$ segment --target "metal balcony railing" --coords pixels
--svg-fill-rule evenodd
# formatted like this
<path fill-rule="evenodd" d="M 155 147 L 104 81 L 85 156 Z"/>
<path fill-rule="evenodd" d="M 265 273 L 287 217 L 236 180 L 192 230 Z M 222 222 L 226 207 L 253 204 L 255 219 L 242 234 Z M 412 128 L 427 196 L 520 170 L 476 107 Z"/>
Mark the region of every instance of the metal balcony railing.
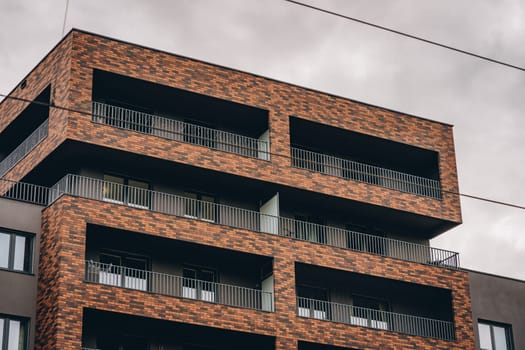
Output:
<path fill-rule="evenodd" d="M 22 182 L 16 182 L 4 179 L 0 179 L 0 198 L 4 198 L 27 202 L 43 206 L 47 206 L 49 202 L 50 196 L 50 188 Z"/>
<path fill-rule="evenodd" d="M 227 152 L 265 160 L 270 160 L 270 152 L 269 143 L 265 141 L 233 133 L 218 130 L 176 120 L 98 102 L 92 102 L 92 121 L 120 128 L 158 136 L 169 139 L 203 146 Z"/>
<path fill-rule="evenodd" d="M 19 145 L 5 158 L 0 162 L 0 177 L 2 177 L 20 161 L 37 146 L 41 141 L 47 137 L 48 133 L 48 119 L 47 119 L 35 130 Z"/>
<path fill-rule="evenodd" d="M 66 176 L 51 188 L 51 202 L 62 194 L 66 194 L 114 203 L 142 209 L 224 225 L 259 232 L 269 233 L 306 241 L 380 255 L 410 261 L 455 269 L 459 269 L 459 257 L 458 253 L 399 240 L 371 235 L 335 227 L 306 222 L 289 218 L 268 215 L 255 211 L 238 208 L 161 192 L 154 191 L 71 174 Z"/>
<path fill-rule="evenodd" d="M 412 335 L 448 340 L 455 340 L 454 327 L 452 322 L 409 315 L 371 309 L 313 299 L 297 297 L 297 316 L 343 323 L 358 326 L 402 333 Z"/>
<path fill-rule="evenodd" d="M 380 186 L 405 192 L 429 197 L 437 199 L 441 199 L 441 190 L 439 181 L 396 171 L 349 160 L 297 148 L 291 147 L 292 166 L 329 175 L 337 176 L 343 178 Z"/>
<path fill-rule="evenodd" d="M 198 300 L 225 305 L 268 311 L 274 311 L 273 293 L 265 291 L 231 285 L 188 278 L 161 273 L 90 261 L 86 261 L 86 270 L 85 281 L 90 282 L 144 291 L 171 296 Z"/>

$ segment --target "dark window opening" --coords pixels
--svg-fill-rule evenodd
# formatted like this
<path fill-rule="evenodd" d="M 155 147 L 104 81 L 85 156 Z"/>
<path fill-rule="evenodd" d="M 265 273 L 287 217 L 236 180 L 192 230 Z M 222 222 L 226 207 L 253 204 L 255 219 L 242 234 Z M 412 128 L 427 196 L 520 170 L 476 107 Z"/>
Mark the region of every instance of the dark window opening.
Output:
<path fill-rule="evenodd" d="M 103 178 L 104 179 L 103 198 L 106 201 L 119 204 L 126 204 L 134 207 L 147 209 L 150 208 L 151 197 L 149 189 L 150 185 L 146 182 L 114 175 L 105 174 Z"/>

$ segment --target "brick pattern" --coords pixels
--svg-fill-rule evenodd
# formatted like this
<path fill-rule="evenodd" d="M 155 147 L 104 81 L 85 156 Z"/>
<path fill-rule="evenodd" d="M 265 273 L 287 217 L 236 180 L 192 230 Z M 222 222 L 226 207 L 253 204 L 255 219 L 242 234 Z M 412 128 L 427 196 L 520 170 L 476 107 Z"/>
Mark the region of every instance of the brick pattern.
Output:
<path fill-rule="evenodd" d="M 69 84 L 71 78 L 70 74 L 72 37 L 68 36 L 53 49 L 23 80 L 28 81 L 25 89 L 17 87 L 9 94 L 11 96 L 28 100 L 34 100 L 47 86 L 51 86 L 51 100 L 55 105 L 67 107 L 70 100 L 69 95 L 70 91 Z M 18 182 L 34 168 L 65 140 L 67 123 L 67 112 L 61 109 L 49 108 L 49 128 L 47 138 L 41 143 L 11 170 L 3 177 Z M 0 134 L 29 104 L 21 101 L 5 98 L 0 104 Z"/>
<path fill-rule="evenodd" d="M 67 50 L 60 47 L 56 50 L 70 53 L 68 80 L 59 82 L 68 88 L 56 103 L 90 113 L 91 109 L 93 69 L 99 69 L 265 109 L 269 111 L 271 151 L 282 156 L 273 155 L 271 162 L 253 159 L 197 146 L 91 123 L 88 115 L 71 112 L 67 113 L 67 120 L 56 116 L 50 120 L 50 130 L 62 136 L 54 141 L 43 142 L 35 153 L 41 150 L 41 154 L 24 159 L 9 174 L 9 179 L 18 180 L 26 174 L 53 149 L 66 138 L 196 166 L 263 180 L 340 197 L 425 215 L 455 223 L 461 223 L 459 196 L 445 193 L 442 201 L 291 167 L 290 162 L 289 117 L 294 116 L 358 132 L 437 151 L 440 156 L 440 174 L 443 190 L 458 191 L 456 164 L 451 126 L 409 116 L 345 99 L 241 72 L 77 31 L 73 31 L 67 38 L 71 43 Z M 16 111 L 0 105 L 0 117 L 3 110 L 7 116 L 2 119 L 10 122 L 16 115 Z M 54 65 L 51 57 L 42 65 L 59 66 L 64 64 Z M 36 70 L 30 76 L 33 81 L 39 77 Z M 62 132 L 67 125 L 66 134 Z"/>
<path fill-rule="evenodd" d="M 86 307 L 195 324 L 276 336 L 278 349 L 295 349 L 299 340 L 365 349 L 474 349 L 467 273 L 371 255 L 268 234 L 264 234 L 141 210 L 93 200 L 64 196 L 43 211 L 42 255 L 39 280 L 37 349 L 77 349 L 81 346 L 82 310 Z M 236 308 L 83 282 L 86 228 L 87 222 L 152 235 L 274 257 L 275 297 L 276 313 Z M 457 341 L 451 342 L 376 330 L 324 321 L 296 317 L 294 262 L 299 262 L 451 289 L 453 297 Z"/>
<path fill-rule="evenodd" d="M 87 307 L 190 323 L 276 336 L 276 349 L 296 349 L 299 340 L 363 349 L 474 349 L 467 273 L 450 270 L 300 241 L 150 212 L 96 201 L 65 196 L 44 210 L 39 268 L 37 331 L 37 349 L 79 349 L 81 344 L 82 310 Z M 439 152 L 441 186 L 448 191 L 458 191 L 452 128 L 446 125 L 237 71 L 74 30 L 27 76 L 27 88 L 14 90 L 10 95 L 33 99 L 50 83 L 53 102 L 58 105 L 91 112 L 92 69 L 99 69 L 265 109 L 269 112 L 272 161 L 268 162 L 93 123 L 88 115 L 50 108 L 49 136 L 7 174 L 7 179 L 20 180 L 67 139 L 74 140 L 285 185 L 428 216 L 454 223 L 461 223 L 459 197 L 446 193 L 441 201 L 290 167 L 289 117 L 293 116 Z M 216 305 L 83 282 L 86 223 L 91 223 L 273 257 L 276 299 L 275 314 Z M 452 290 L 457 342 L 451 342 L 296 317 L 294 262 L 299 262 L 444 288 Z M 16 118 L 27 104 L 7 99 L 0 103 L 0 133 Z"/>

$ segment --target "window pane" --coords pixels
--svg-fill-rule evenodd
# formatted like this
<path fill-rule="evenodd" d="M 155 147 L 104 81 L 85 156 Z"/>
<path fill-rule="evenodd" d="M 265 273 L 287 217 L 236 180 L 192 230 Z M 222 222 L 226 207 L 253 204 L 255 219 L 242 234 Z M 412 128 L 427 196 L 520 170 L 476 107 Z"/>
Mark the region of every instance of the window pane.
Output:
<path fill-rule="evenodd" d="M 14 258 L 13 269 L 16 270 L 20 271 L 24 271 L 26 266 L 28 265 L 26 262 L 26 248 L 28 241 L 27 237 L 21 236 L 16 236 L 15 241 Z"/>
<path fill-rule="evenodd" d="M 506 337 L 506 333 L 505 328 L 497 326 L 493 326 L 494 338 L 495 345 L 494 343 L 495 350 L 509 350 L 507 346 L 508 343 Z"/>
<path fill-rule="evenodd" d="M 492 346 L 491 336 L 490 331 L 490 326 L 485 324 L 479 323 L 478 325 L 480 342 L 480 346 L 482 350 L 494 350 Z"/>
<path fill-rule="evenodd" d="M 129 187 L 128 191 L 128 200 L 129 204 L 136 205 L 136 206 L 149 208 L 149 194 L 147 191 L 149 187 L 148 183 L 143 182 L 134 180 L 128 180 Z"/>
<path fill-rule="evenodd" d="M 108 201 L 117 202 L 121 203 L 124 202 L 124 189 L 122 185 L 124 184 L 124 178 L 115 176 L 108 175 L 104 175 L 104 199 Z"/>
<path fill-rule="evenodd" d="M 4 268 L 8 268 L 9 256 L 10 235 L 4 233 L 0 233 L 0 267 Z"/>
<path fill-rule="evenodd" d="M 205 220 L 211 221 L 215 221 L 215 210 L 214 197 L 210 196 L 202 195 L 202 198 L 201 196 L 202 201 L 200 204 L 201 214 L 200 212 L 200 217 Z"/>
<path fill-rule="evenodd" d="M 23 350 L 24 340 L 24 333 L 22 327 L 21 322 L 16 320 L 11 320 L 10 319 L 9 324 L 8 346 L 7 349 L 10 350 Z"/>
<path fill-rule="evenodd" d="M 186 192 L 185 195 L 188 199 L 185 199 L 184 201 L 185 213 L 184 211 L 185 216 L 196 218 L 198 214 L 197 203 L 199 203 L 194 200 L 198 197 L 196 193 Z"/>

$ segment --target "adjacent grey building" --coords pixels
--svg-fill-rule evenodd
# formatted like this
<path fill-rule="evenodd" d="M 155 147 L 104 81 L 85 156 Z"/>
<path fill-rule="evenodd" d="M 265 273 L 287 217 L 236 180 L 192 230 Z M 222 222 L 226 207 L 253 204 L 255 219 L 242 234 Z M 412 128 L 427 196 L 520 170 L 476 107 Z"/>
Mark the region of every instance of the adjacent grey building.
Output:
<path fill-rule="evenodd" d="M 469 271 L 470 288 L 472 303 L 472 311 L 477 349 L 488 350 L 512 349 L 519 350 L 525 349 L 525 281 L 474 271 Z"/>

